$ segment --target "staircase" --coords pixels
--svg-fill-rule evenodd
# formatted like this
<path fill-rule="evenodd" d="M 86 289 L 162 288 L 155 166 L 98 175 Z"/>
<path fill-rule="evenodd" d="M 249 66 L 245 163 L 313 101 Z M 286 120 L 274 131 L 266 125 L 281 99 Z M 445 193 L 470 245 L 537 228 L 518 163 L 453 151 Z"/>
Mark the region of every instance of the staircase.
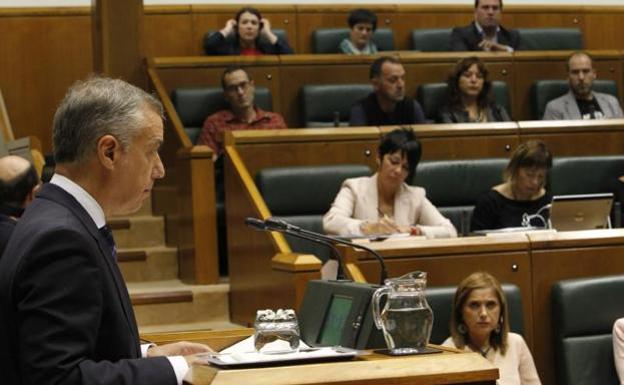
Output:
<path fill-rule="evenodd" d="M 185 331 L 190 330 L 226 329 L 240 327 L 229 322 L 229 308 L 228 301 L 229 285 L 225 279 L 222 283 L 211 285 L 191 285 L 181 282 L 178 278 L 178 267 L 177 250 L 165 245 L 164 218 L 151 215 L 151 202 L 148 198 L 140 211 L 131 216 L 110 218 L 107 222 L 112 229 L 117 246 L 118 262 L 129 291 L 140 333 Z"/>

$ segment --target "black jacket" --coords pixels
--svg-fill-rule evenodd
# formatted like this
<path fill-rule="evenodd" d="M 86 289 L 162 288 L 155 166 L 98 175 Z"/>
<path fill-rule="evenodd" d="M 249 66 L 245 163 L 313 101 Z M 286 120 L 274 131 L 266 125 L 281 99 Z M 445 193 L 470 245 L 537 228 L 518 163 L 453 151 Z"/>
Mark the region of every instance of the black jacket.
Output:
<path fill-rule="evenodd" d="M 468 112 L 463 109 L 452 108 L 448 106 L 443 106 L 440 111 L 437 121 L 439 123 L 466 123 L 470 122 Z M 491 102 L 488 106 L 486 113 L 487 113 L 488 122 L 503 122 L 512 120 L 508 113 L 503 106 Z"/>
<path fill-rule="evenodd" d="M 204 39 L 204 50 L 207 55 L 240 55 L 240 48 L 238 39 L 230 37 L 226 38 L 218 31 L 206 35 Z M 278 39 L 274 45 L 264 39 L 258 38 L 256 41 L 256 45 L 261 52 L 265 54 L 275 55 L 284 54 L 293 54 L 294 52 L 287 42 L 278 37 Z"/>
<path fill-rule="evenodd" d="M 474 21 L 470 25 L 463 27 L 457 27 L 452 30 L 450 46 L 452 51 L 478 51 L 482 50 L 477 45 L 482 41 L 482 37 L 477 28 Z M 509 46 L 515 50 L 519 47 L 520 37 L 518 32 L 514 30 L 508 30 L 500 26 L 500 30 L 497 34 L 498 43 Z"/>
<path fill-rule="evenodd" d="M 141 358 L 138 332 L 131 302 L 121 273 L 111 254 L 110 246 L 98 230 L 90 216 L 75 198 L 56 185 L 47 183 L 18 222 L 0 262 L 0 375 L 3 384 L 30 384 L 157 385 L 176 385 L 176 377 L 172 367 L 166 357 Z"/>

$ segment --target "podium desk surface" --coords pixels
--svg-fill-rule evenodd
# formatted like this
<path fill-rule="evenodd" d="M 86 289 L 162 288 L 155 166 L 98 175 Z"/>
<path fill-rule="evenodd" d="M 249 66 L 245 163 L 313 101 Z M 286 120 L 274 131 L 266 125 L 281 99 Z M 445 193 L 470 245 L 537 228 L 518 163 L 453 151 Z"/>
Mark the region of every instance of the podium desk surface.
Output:
<path fill-rule="evenodd" d="M 318 363 L 300 365 L 278 366 L 238 369 L 222 369 L 207 365 L 193 365 L 185 379 L 185 384 L 198 385 L 218 385 L 241 384 L 266 385 L 300 385 L 333 384 L 365 385 L 382 383 L 388 385 L 464 384 L 495 384 L 499 376 L 497 368 L 479 354 L 459 352 L 451 348 L 439 347 L 445 351 L 441 353 L 415 356 L 391 357 L 375 353 L 361 356 L 349 361 Z"/>

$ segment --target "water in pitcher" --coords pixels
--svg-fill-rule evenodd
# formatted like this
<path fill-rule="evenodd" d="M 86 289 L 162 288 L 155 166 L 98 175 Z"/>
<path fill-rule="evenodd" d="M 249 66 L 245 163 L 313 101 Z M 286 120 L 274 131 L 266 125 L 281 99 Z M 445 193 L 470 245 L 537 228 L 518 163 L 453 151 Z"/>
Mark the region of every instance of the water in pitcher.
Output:
<path fill-rule="evenodd" d="M 386 343 L 393 353 L 398 354 L 402 353 L 407 354 L 412 353 L 416 350 L 425 348 L 429 340 L 433 322 L 433 316 L 430 308 L 417 307 L 419 308 L 388 308 L 383 311 L 381 316 L 385 329 Z"/>

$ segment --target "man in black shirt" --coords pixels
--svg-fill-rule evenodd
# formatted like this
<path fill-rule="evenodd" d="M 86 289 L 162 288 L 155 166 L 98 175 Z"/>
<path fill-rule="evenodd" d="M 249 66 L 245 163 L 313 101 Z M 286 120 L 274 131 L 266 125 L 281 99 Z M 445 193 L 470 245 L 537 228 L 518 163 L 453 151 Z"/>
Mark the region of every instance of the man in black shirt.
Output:
<path fill-rule="evenodd" d="M 40 184 L 39 178 L 35 169 L 31 163 L 27 160 L 18 156 L 11 155 L 0 158 L 0 257 L 5 247 L 18 219 L 22 214 L 26 206 L 32 201 L 37 190 Z"/>
<path fill-rule="evenodd" d="M 384 56 L 375 60 L 370 67 L 370 78 L 374 91 L 366 97 L 355 103 L 351 108 L 349 126 L 368 126 L 414 124 L 420 124 L 425 122 L 424 114 L 420 105 L 413 99 L 405 95 L 405 70 L 399 60 L 394 57 Z"/>
<path fill-rule="evenodd" d="M 592 90 L 593 83 L 596 78 L 596 72 L 594 68 L 592 59 L 588 54 L 581 52 L 576 52 L 570 56 L 566 64 L 567 75 L 570 88 L 569 92 L 558 98 L 552 100 L 547 104 L 543 118 L 545 120 L 582 119 L 595 119 L 622 118 L 623 114 L 618 99 L 611 95 L 603 93 L 596 92 Z"/>

